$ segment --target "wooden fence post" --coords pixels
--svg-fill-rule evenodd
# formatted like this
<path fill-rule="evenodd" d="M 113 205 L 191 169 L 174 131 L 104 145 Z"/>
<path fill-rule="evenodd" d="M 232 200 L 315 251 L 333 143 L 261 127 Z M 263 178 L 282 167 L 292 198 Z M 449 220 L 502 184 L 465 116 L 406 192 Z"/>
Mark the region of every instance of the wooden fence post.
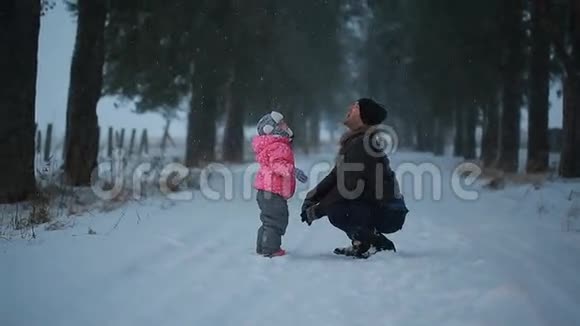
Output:
<path fill-rule="evenodd" d="M 140 156 L 143 152 L 146 154 L 148 154 L 148 142 L 147 129 L 144 129 L 142 133 L 139 149 L 139 154 Z"/>
<path fill-rule="evenodd" d="M 108 132 L 108 142 L 107 155 L 110 159 L 112 157 L 113 149 L 113 128 L 111 127 L 109 127 Z"/>
<path fill-rule="evenodd" d="M 101 151 L 101 129 L 99 125 L 97 128 L 97 158 Z"/>
<path fill-rule="evenodd" d="M 123 129 L 122 127 L 119 138 L 118 148 L 124 148 L 125 131 L 124 127 Z"/>
<path fill-rule="evenodd" d="M 51 154 L 51 142 L 53 125 L 50 122 L 47 127 L 45 143 L 44 154 L 44 160 L 45 162 L 49 162 L 51 157 L 50 152 Z"/>
<path fill-rule="evenodd" d="M 136 134 L 136 130 L 134 127 L 131 132 L 130 142 L 129 143 L 128 155 L 131 156 L 133 153 L 134 146 Z"/>
<path fill-rule="evenodd" d="M 146 156 L 147 155 L 149 154 L 149 149 L 148 144 L 149 144 L 148 140 L 148 136 L 147 129 L 145 129 L 144 132 L 144 142 L 145 146 L 144 147 Z"/>
<path fill-rule="evenodd" d="M 41 130 L 37 130 L 36 145 L 36 152 L 37 154 L 41 154 L 42 144 L 42 139 Z"/>
<path fill-rule="evenodd" d="M 162 154 L 162 156 L 164 155 L 166 147 L 166 143 L 167 137 L 166 131 L 165 131 L 162 137 L 161 143 L 160 146 Z"/>

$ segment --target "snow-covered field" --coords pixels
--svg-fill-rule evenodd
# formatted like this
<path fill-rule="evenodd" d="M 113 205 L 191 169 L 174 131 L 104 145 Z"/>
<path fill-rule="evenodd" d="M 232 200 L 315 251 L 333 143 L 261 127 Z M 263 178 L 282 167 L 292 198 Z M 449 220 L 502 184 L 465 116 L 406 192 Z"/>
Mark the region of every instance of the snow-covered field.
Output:
<path fill-rule="evenodd" d="M 414 198 L 411 179 L 404 179 L 403 186 L 411 212 L 403 229 L 391 237 L 398 247 L 398 253 L 380 253 L 365 261 L 332 255 L 332 248 L 348 244 L 347 238 L 324 218 L 309 227 L 299 221 L 300 194 L 290 202 L 291 221 L 284 242 L 289 255 L 271 260 L 254 255 L 255 236 L 258 225 L 258 211 L 254 199 L 243 200 L 239 183 L 232 201 L 204 199 L 198 192 L 191 201 L 171 202 L 160 197 L 131 203 L 115 211 L 76 218 L 73 227 L 55 231 L 38 231 L 36 240 L 0 240 L 0 326 L 70 325 L 252 325 L 566 325 L 577 325 L 580 318 L 580 233 L 568 230 L 577 226 L 580 196 L 580 183 L 550 182 L 537 189 L 529 185 L 508 187 L 499 191 L 480 189 L 479 199 L 472 201 L 461 200 L 451 192 L 449 172 L 456 162 L 410 153 L 399 153 L 394 156 L 394 163 L 432 161 L 444 169 L 441 200 L 431 198 L 430 182 L 423 185 L 425 198 Z M 299 167 L 306 169 L 319 159 L 332 159 L 329 154 L 297 159 Z M 237 180 L 243 167 L 235 167 Z M 89 228 L 97 233 L 89 236 Z"/>

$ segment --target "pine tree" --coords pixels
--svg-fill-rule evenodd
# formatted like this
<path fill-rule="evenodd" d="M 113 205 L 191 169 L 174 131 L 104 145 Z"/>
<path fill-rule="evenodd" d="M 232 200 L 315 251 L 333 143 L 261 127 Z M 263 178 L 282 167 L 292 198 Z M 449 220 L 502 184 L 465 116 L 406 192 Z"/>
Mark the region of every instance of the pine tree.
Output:
<path fill-rule="evenodd" d="M 566 44 L 560 40 L 556 40 L 556 46 L 558 55 L 564 66 L 565 70 L 564 74 L 563 124 L 564 142 L 560 160 L 559 173 L 562 177 L 569 178 L 576 178 L 580 177 L 580 72 L 580 22 L 580 1 L 574 0 L 569 0 L 568 5 L 569 18 L 564 20 L 568 22 L 565 29 L 565 39 L 569 40 L 570 50 L 568 53 Z"/>
<path fill-rule="evenodd" d="M 504 15 L 501 22 L 502 30 L 505 34 L 503 53 L 502 69 L 503 73 L 502 108 L 500 153 L 498 161 L 498 167 L 505 172 L 517 172 L 518 168 L 520 137 L 520 122 L 521 116 L 520 112 L 523 95 L 523 80 L 524 62 L 523 43 L 524 39 L 523 16 L 523 0 L 504 1 Z"/>
<path fill-rule="evenodd" d="M 526 169 L 528 173 L 547 172 L 549 161 L 548 126 L 550 75 L 549 71 L 550 61 L 550 44 L 547 21 L 549 14 L 550 0 L 532 0 L 532 36 L 531 59 L 531 83 L 529 99 L 528 151 Z"/>
<path fill-rule="evenodd" d="M 0 119 L 0 151 L 2 155 L 0 162 L 0 203 L 11 203 L 26 200 L 36 191 L 34 162 L 35 112 L 38 42 L 40 25 L 41 5 L 40 0 L 6 0 L 0 7 L 0 42 L 3 48 L 0 52 L 0 70 L 2 74 L 0 78 L 0 107 L 2 119 Z"/>
<path fill-rule="evenodd" d="M 76 42 L 71 64 L 70 81 L 67 109 L 65 144 L 65 161 L 64 166 L 65 180 L 68 184 L 76 186 L 88 186 L 91 182 L 91 177 L 97 165 L 97 161 L 99 142 L 99 134 L 97 112 L 97 104 L 101 96 L 102 88 L 104 56 L 104 33 L 107 14 L 106 0 L 96 0 L 94 1 L 80 1 L 77 7 L 78 17 Z"/>
<path fill-rule="evenodd" d="M 483 113 L 484 118 L 481 151 L 481 160 L 484 167 L 489 168 L 493 167 L 497 160 L 499 152 L 499 131 L 500 119 L 499 109 L 494 101 L 485 105 Z"/>

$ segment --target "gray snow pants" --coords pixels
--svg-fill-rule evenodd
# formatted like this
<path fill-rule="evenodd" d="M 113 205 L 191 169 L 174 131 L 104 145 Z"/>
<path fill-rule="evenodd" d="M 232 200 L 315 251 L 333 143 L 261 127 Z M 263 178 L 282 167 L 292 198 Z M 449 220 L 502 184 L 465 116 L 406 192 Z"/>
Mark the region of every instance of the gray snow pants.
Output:
<path fill-rule="evenodd" d="M 259 190 L 257 193 L 257 202 L 260 209 L 261 210 L 260 217 L 262 224 L 258 230 L 257 235 L 257 240 L 256 251 L 258 254 L 267 255 L 271 254 L 277 251 L 281 248 L 281 237 L 285 234 L 288 223 L 289 214 L 288 210 L 287 201 L 282 197 L 273 193 Z"/>

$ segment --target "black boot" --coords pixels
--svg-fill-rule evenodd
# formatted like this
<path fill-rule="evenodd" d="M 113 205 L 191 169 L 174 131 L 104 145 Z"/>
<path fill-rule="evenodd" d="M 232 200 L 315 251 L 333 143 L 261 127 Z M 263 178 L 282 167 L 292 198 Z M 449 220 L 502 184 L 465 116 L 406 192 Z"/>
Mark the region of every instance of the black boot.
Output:
<path fill-rule="evenodd" d="M 371 247 L 371 246 L 370 242 L 364 242 L 356 240 L 354 240 L 353 243 L 353 247 L 354 255 L 352 255 L 356 258 L 361 258 L 365 259 L 371 256 L 371 255 L 375 253 L 370 251 Z"/>
<path fill-rule="evenodd" d="M 366 228 L 358 228 L 349 234 L 349 237 L 352 241 L 352 246 L 344 248 L 336 248 L 334 251 L 335 254 L 350 256 L 357 258 L 367 258 L 376 252 L 375 248 L 372 247 L 374 236 L 373 230 Z"/>
<path fill-rule="evenodd" d="M 351 246 L 342 248 L 335 248 L 334 253 L 338 255 L 342 255 L 357 258 L 365 259 L 374 253 L 374 249 L 371 253 L 371 246 L 369 242 L 364 243 L 357 240 L 353 240 Z"/>
<path fill-rule="evenodd" d="M 396 252 L 396 248 L 394 244 L 394 243 L 381 233 L 375 230 L 373 235 L 372 246 L 376 248 L 377 251 L 392 251 Z"/>

